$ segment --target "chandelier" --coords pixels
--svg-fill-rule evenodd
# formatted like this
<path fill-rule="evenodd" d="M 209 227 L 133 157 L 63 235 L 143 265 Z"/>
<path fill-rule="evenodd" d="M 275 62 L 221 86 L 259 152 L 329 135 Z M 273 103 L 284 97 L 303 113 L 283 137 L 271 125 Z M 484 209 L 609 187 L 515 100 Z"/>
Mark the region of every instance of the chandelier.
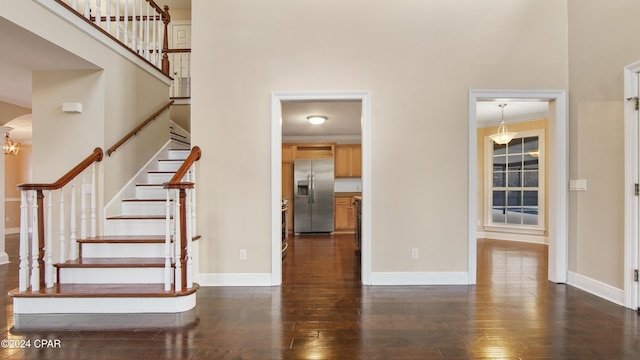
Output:
<path fill-rule="evenodd" d="M 13 155 L 17 155 L 20 149 L 21 144 L 18 142 L 14 140 L 9 137 L 9 132 L 5 133 L 4 146 L 4 154 Z"/>

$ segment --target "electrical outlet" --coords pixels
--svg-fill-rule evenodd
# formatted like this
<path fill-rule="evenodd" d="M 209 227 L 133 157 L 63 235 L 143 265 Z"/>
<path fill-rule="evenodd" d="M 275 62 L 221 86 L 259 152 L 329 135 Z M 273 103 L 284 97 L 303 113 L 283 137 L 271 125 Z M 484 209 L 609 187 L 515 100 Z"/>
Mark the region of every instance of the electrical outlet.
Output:
<path fill-rule="evenodd" d="M 245 249 L 241 249 L 240 252 L 240 260 L 247 260 L 247 250 Z"/>
<path fill-rule="evenodd" d="M 418 248 L 412 248 L 411 253 L 411 258 L 413 259 L 417 259 L 418 257 Z"/>

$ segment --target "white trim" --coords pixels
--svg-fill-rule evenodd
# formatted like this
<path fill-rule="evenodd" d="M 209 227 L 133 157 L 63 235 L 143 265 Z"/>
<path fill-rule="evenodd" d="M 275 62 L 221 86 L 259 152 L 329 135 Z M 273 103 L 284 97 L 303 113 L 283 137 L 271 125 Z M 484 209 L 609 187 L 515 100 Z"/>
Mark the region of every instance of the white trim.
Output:
<path fill-rule="evenodd" d="M 548 238 L 544 236 L 540 236 L 523 234 L 519 234 L 507 232 L 496 232 L 487 231 L 483 232 L 478 232 L 476 237 L 480 238 L 509 241 L 513 241 L 529 243 L 541 244 L 548 245 Z"/>
<path fill-rule="evenodd" d="M 268 273 L 198 273 L 198 280 L 201 287 L 204 286 L 272 286 L 272 274 Z"/>
<path fill-rule="evenodd" d="M 14 227 L 16 228 L 5 228 L 5 235 L 16 234 L 18 234 L 20 232 L 20 228 L 18 227 Z"/>
<path fill-rule="evenodd" d="M 276 92 L 271 94 L 271 207 L 272 239 L 272 274 L 271 286 L 277 286 L 282 284 L 281 241 L 281 192 L 282 188 L 281 167 L 281 156 L 282 132 L 281 125 L 281 101 L 348 100 L 359 100 L 362 104 L 362 195 L 364 200 L 362 204 L 361 280 L 363 285 L 371 285 L 372 266 L 371 261 L 372 248 L 371 217 L 372 192 L 371 185 L 371 113 L 370 109 L 371 103 L 371 95 L 369 91 L 347 91 L 343 92 Z"/>
<path fill-rule="evenodd" d="M 32 0 L 65 21 L 69 23 L 115 52 L 132 63 L 161 81 L 166 85 L 171 86 L 172 79 L 166 75 L 162 73 L 161 69 L 156 67 L 139 57 L 135 54 L 94 27 L 78 17 L 79 16 L 66 9 L 54 1 L 44 0 Z"/>
<path fill-rule="evenodd" d="M 624 129 L 625 162 L 624 201 L 625 212 L 624 217 L 624 269 L 623 273 L 624 295 L 624 306 L 631 309 L 637 309 L 640 305 L 639 290 L 638 283 L 634 281 L 633 275 L 634 269 L 640 269 L 639 259 L 640 237 L 638 230 L 640 226 L 638 221 L 640 214 L 638 198 L 634 193 L 634 184 L 639 183 L 639 170 L 640 160 L 638 156 L 640 149 L 640 142 L 638 124 L 639 115 L 635 108 L 633 101 L 625 101 L 627 99 L 639 96 L 639 88 L 638 79 L 640 71 L 640 61 L 627 66 L 623 69 L 624 77 L 624 98 L 623 96 L 625 118 Z"/>
<path fill-rule="evenodd" d="M 3 251 L 1 252 L 0 253 L 0 265 L 2 265 L 10 263 L 9 257 L 7 253 Z"/>
<path fill-rule="evenodd" d="M 507 233 L 530 235 L 538 235 L 536 236 L 544 235 L 546 229 L 540 229 L 532 227 L 533 228 L 521 228 L 509 226 L 491 225 L 484 225 L 482 229 L 486 232 Z"/>
<path fill-rule="evenodd" d="M 371 285 L 467 285 L 469 276 L 468 272 L 374 272 L 370 275 L 372 280 Z"/>
<path fill-rule="evenodd" d="M 549 201 L 547 205 L 549 221 L 548 227 L 549 249 L 548 274 L 549 280 L 558 283 L 565 283 L 567 278 L 568 264 L 568 176 L 568 128 L 566 91 L 562 90 L 469 90 L 469 174 L 468 181 L 469 185 L 468 234 L 468 256 L 469 284 L 475 284 L 477 275 L 477 224 L 477 160 L 477 134 L 476 101 L 484 99 L 537 99 L 551 101 L 555 101 L 555 113 L 549 115 L 550 120 L 555 117 L 555 121 L 550 121 L 548 139 L 548 152 L 555 154 L 555 164 L 551 162 L 551 157 L 547 157 L 549 176 L 553 176 L 546 185 Z"/>
<path fill-rule="evenodd" d="M 567 284 L 575 287 L 614 303 L 623 306 L 624 292 L 623 290 L 594 279 L 569 271 L 568 274 Z"/>
<path fill-rule="evenodd" d="M 196 292 L 189 295 L 174 297 L 61 297 L 13 297 L 14 314 L 32 314 L 51 313 L 64 314 L 105 313 L 113 314 L 122 313 L 178 313 L 190 310 L 196 306 Z"/>

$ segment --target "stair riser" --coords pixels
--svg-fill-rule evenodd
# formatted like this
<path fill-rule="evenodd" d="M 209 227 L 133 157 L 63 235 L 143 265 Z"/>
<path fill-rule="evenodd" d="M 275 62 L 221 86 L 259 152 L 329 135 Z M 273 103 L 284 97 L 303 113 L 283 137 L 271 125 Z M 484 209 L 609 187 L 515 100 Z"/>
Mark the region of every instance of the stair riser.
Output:
<path fill-rule="evenodd" d="M 60 268 L 60 274 L 59 283 L 64 284 L 143 284 L 164 283 L 164 268 Z"/>
<path fill-rule="evenodd" d="M 147 176 L 147 182 L 151 184 L 162 184 L 170 181 L 174 174 L 175 173 L 148 173 Z"/>
<path fill-rule="evenodd" d="M 176 160 L 174 161 L 159 161 L 158 164 L 158 170 L 161 171 L 177 171 L 181 165 L 182 165 L 183 161 Z"/>
<path fill-rule="evenodd" d="M 166 199 L 166 190 L 159 186 L 137 186 L 135 192 L 136 190 L 136 199 Z"/>
<path fill-rule="evenodd" d="M 174 313 L 186 311 L 195 307 L 196 303 L 196 293 L 187 296 L 159 298 L 155 297 L 88 297 L 64 298 L 60 297 L 24 298 L 13 298 L 13 306 L 14 314 L 36 314 L 49 313 L 49 314 L 92 313 Z"/>
<path fill-rule="evenodd" d="M 165 256 L 165 244 L 161 243 L 148 244 L 140 243 L 133 243 L 129 244 L 119 243 L 115 244 L 95 243 L 97 244 L 87 243 L 82 244 L 82 256 L 90 258 L 117 257 L 121 258 L 136 257 L 141 257 L 156 258 Z"/>
<path fill-rule="evenodd" d="M 105 230 L 105 235 L 165 235 L 165 220 L 147 219 L 133 220 L 113 219 L 106 221 Z"/>
<path fill-rule="evenodd" d="M 169 150 L 167 158 L 170 159 L 184 161 L 188 156 L 190 152 L 190 149 L 187 149 L 183 150 Z"/>
<path fill-rule="evenodd" d="M 166 201 L 158 202 L 124 202 L 122 206 L 123 211 L 123 215 L 136 215 L 159 216 L 164 216 L 166 213 Z M 173 205 L 173 202 L 170 202 L 171 206 Z"/>

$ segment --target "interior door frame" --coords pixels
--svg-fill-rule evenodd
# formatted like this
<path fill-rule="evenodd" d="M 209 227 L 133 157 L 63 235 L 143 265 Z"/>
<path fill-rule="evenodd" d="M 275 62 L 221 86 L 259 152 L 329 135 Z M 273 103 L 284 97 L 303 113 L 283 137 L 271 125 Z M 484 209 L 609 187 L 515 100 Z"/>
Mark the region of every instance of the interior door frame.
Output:
<path fill-rule="evenodd" d="M 282 284 L 281 233 L 282 167 L 282 113 L 281 102 L 286 101 L 324 101 L 355 100 L 361 102 L 362 110 L 362 195 L 363 199 L 362 208 L 361 270 L 361 281 L 363 285 L 371 285 L 371 206 L 372 202 L 371 189 L 371 132 L 370 91 L 337 91 L 335 92 L 275 92 L 271 94 L 271 187 L 272 259 L 271 282 L 272 286 L 278 286 Z"/>
<path fill-rule="evenodd" d="M 640 160 L 639 154 L 640 150 L 639 129 L 639 116 L 638 111 L 635 107 L 635 100 L 639 95 L 640 61 L 630 64 L 624 68 L 624 98 L 625 104 L 624 108 L 625 122 L 624 126 L 625 142 L 625 184 L 624 197 L 625 201 L 624 252 L 624 306 L 631 309 L 640 309 L 640 302 L 639 285 L 634 279 L 634 270 L 640 268 L 640 238 L 639 231 L 640 223 L 639 200 L 635 193 L 634 185 L 640 182 L 639 178 Z"/>
<path fill-rule="evenodd" d="M 469 284 L 475 284 L 477 277 L 477 219 L 478 187 L 477 176 L 478 172 L 477 155 L 477 133 L 476 102 L 480 100 L 509 100 L 528 99 L 545 100 L 549 102 L 549 128 L 547 153 L 554 153 L 553 157 L 547 157 L 549 183 L 547 183 L 549 219 L 547 226 L 548 234 L 548 280 L 557 283 L 567 283 L 568 270 L 568 141 L 567 99 L 565 90 L 469 90 L 469 190 L 469 210 L 468 219 L 469 239 L 468 264 Z"/>

